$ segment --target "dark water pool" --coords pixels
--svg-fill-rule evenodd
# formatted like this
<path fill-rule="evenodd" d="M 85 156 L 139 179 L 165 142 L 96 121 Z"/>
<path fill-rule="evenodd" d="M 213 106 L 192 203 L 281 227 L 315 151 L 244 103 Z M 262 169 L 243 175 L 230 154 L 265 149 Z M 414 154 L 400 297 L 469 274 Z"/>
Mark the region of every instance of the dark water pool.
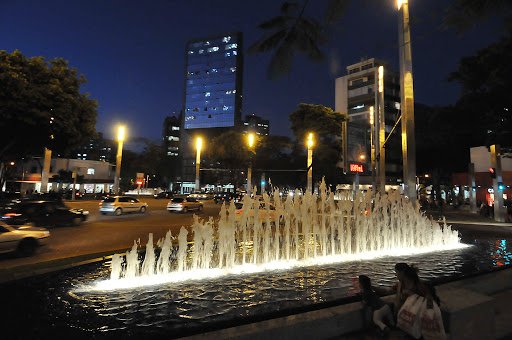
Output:
<path fill-rule="evenodd" d="M 465 249 L 404 257 L 390 257 L 369 261 L 359 261 L 334 265 L 311 267 L 271 273 L 227 277 L 222 279 L 178 283 L 113 292 L 85 292 L 80 288 L 97 280 L 109 278 L 109 261 L 98 263 L 1 285 L 1 323 L 13 331 L 13 338 L 47 338 L 51 337 L 98 338 L 116 338 L 130 336 L 138 338 L 148 338 L 157 337 L 172 338 L 306 310 L 324 307 L 355 300 L 356 291 L 353 285 L 353 278 L 360 274 L 368 274 L 376 284 L 390 287 L 395 281 L 393 267 L 396 262 L 408 262 L 418 266 L 421 278 L 442 282 L 510 266 L 512 258 L 512 239 L 488 238 L 462 239 L 473 246 Z"/>

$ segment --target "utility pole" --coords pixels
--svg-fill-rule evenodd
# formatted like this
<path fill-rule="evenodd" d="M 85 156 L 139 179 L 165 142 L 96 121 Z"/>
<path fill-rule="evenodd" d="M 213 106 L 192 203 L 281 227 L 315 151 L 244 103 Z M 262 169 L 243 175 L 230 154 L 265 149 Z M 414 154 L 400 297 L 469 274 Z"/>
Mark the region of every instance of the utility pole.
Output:
<path fill-rule="evenodd" d="M 494 205 L 494 217 L 495 221 L 500 222 L 505 222 L 504 207 L 503 196 L 503 192 L 504 188 L 502 179 L 501 156 L 501 150 L 499 145 L 490 145 L 491 159 L 491 165 L 494 169 L 495 167 L 496 175 L 493 179 Z"/>
<path fill-rule="evenodd" d="M 385 134 L 385 116 L 384 93 L 384 67 L 379 65 L 378 70 L 378 119 L 379 135 L 378 139 L 379 143 L 378 168 L 378 179 L 379 189 L 378 189 L 381 194 L 385 193 L 386 174 L 385 169 L 386 160 L 385 149 L 385 143 L 386 139 Z"/>
<path fill-rule="evenodd" d="M 475 170 L 474 163 L 470 163 L 469 166 L 470 186 L 470 210 L 475 213 L 477 212 L 476 199 L 476 187 L 475 174 Z"/>
<path fill-rule="evenodd" d="M 43 193 L 47 193 L 48 191 L 48 185 L 50 169 L 52 153 L 51 149 L 45 148 L 44 159 L 43 167 L 42 171 L 41 180 L 41 185 L 40 192 Z"/>
<path fill-rule="evenodd" d="M 414 204 L 416 204 L 417 197 L 415 185 L 416 167 L 415 133 L 414 122 L 414 102 L 413 79 L 412 64 L 411 39 L 408 0 L 402 0 L 398 2 L 399 18 L 399 43 L 400 67 L 401 112 L 402 116 L 401 122 L 402 128 L 402 145 L 403 167 L 403 179 L 405 195 L 409 197 L 410 201 Z"/>

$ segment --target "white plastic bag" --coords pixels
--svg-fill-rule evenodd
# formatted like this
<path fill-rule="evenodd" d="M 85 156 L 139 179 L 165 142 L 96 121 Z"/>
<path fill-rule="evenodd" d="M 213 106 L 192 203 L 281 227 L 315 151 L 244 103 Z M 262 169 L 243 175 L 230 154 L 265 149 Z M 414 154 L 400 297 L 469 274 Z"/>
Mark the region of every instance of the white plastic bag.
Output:
<path fill-rule="evenodd" d="M 443 323 L 441 311 L 438 305 L 433 301 L 433 308 L 429 309 L 425 307 L 422 311 L 420 315 L 420 327 L 422 336 L 426 340 L 442 339 L 446 339 L 446 336 Z"/>
<path fill-rule="evenodd" d="M 423 310 L 426 306 L 426 300 L 422 297 L 416 294 L 413 294 L 407 298 L 403 305 L 400 309 L 397 316 L 397 326 L 405 332 L 418 340 L 421 337 L 420 316 Z"/>

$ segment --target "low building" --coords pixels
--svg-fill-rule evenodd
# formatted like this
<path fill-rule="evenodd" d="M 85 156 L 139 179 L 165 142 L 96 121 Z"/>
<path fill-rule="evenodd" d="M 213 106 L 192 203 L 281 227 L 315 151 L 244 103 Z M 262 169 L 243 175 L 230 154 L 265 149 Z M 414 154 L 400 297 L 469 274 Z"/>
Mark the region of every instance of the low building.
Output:
<path fill-rule="evenodd" d="M 102 161 L 61 158 L 53 158 L 51 162 L 48 187 L 47 190 L 57 192 L 71 190 L 74 182 L 73 173 L 76 173 L 76 184 L 75 189 L 83 193 L 103 193 L 110 192 L 113 186 L 115 174 L 115 165 Z M 43 163 L 41 158 L 35 158 L 16 164 L 11 179 L 5 184 L 8 191 L 18 191 L 22 193 L 36 192 L 41 192 L 41 176 Z"/>
<path fill-rule="evenodd" d="M 491 155 L 489 149 L 484 146 L 474 147 L 470 149 L 470 163 L 474 164 L 475 180 L 475 187 L 472 187 L 472 180 L 469 172 L 459 173 L 452 174 L 452 184 L 457 195 L 462 196 L 465 200 L 469 200 L 470 194 L 470 190 L 475 190 L 477 203 L 485 203 L 489 205 L 493 205 L 494 199 L 493 179 L 489 170 L 491 167 Z M 506 202 L 512 199 L 512 157 L 508 154 L 504 154 L 501 159 L 502 173 L 502 182 L 504 186 L 503 193 L 503 197 Z"/>

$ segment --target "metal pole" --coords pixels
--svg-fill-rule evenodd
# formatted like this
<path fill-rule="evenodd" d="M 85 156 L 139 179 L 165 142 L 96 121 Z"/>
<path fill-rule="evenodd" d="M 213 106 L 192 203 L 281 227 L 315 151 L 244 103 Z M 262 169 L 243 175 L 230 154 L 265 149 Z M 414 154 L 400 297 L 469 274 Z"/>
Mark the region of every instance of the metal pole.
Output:
<path fill-rule="evenodd" d="M 378 137 L 379 146 L 378 167 L 379 165 L 378 174 L 379 192 L 383 195 L 385 192 L 386 175 L 385 168 L 386 160 L 385 147 L 385 143 L 386 139 L 385 134 L 385 117 L 384 94 L 384 67 L 379 65 L 378 72 L 378 111 L 378 115 L 379 139 Z"/>
<path fill-rule="evenodd" d="M 196 164 L 195 182 L 195 189 L 196 191 L 200 191 L 200 153 L 201 151 L 199 147 L 197 148 L 196 149 Z"/>
<path fill-rule="evenodd" d="M 376 141 L 375 136 L 374 106 L 371 106 L 370 109 L 370 135 L 371 157 L 371 165 L 372 187 L 372 194 L 375 195 L 377 186 L 376 183 L 376 161 L 375 157 L 376 149 L 375 145 Z"/>
<path fill-rule="evenodd" d="M 496 176 L 493 180 L 494 202 L 494 217 L 495 221 L 500 222 L 505 222 L 504 206 L 503 197 L 503 193 L 498 184 L 503 183 L 502 179 L 501 158 L 501 152 L 500 145 L 490 145 L 491 157 L 491 165 L 496 171 Z"/>
<path fill-rule="evenodd" d="M 247 173 L 247 193 L 249 196 L 250 197 L 252 190 L 252 160 L 250 160 L 250 161 Z"/>
<path fill-rule="evenodd" d="M 403 1 L 399 11 L 399 40 L 400 62 L 400 85 L 401 97 L 402 127 L 402 145 L 403 167 L 403 180 L 405 193 L 415 205 L 417 198 L 415 187 L 416 165 L 415 139 L 414 128 L 414 102 L 413 79 L 412 65 L 411 40 L 408 1 Z"/>
<path fill-rule="evenodd" d="M 474 163 L 470 163 L 469 165 L 470 187 L 470 208 L 471 212 L 477 212 L 476 197 L 476 187 L 475 174 Z"/>
<path fill-rule="evenodd" d="M 76 187 L 77 177 L 77 173 L 78 172 L 74 171 L 72 173 L 73 182 L 72 193 L 72 200 L 73 202 L 76 198 Z"/>
<path fill-rule="evenodd" d="M 50 168 L 51 162 L 52 152 L 50 149 L 46 148 L 45 147 L 44 160 L 41 178 L 41 185 L 40 192 L 43 193 L 47 193 L 48 191 L 48 185 Z"/>
<path fill-rule="evenodd" d="M 307 184 L 306 191 L 311 191 L 309 192 L 313 193 L 312 182 L 312 161 L 313 151 L 311 147 L 308 147 L 307 166 L 308 171 L 307 174 Z"/>
<path fill-rule="evenodd" d="M 116 157 L 116 169 L 114 183 L 114 193 L 119 196 L 120 184 L 120 179 L 121 167 L 122 157 L 123 141 L 119 139 Z"/>
<path fill-rule="evenodd" d="M 348 134 L 347 136 L 348 128 L 348 121 L 343 121 L 342 124 L 342 150 L 343 160 L 342 164 L 344 173 L 348 172 Z"/>

